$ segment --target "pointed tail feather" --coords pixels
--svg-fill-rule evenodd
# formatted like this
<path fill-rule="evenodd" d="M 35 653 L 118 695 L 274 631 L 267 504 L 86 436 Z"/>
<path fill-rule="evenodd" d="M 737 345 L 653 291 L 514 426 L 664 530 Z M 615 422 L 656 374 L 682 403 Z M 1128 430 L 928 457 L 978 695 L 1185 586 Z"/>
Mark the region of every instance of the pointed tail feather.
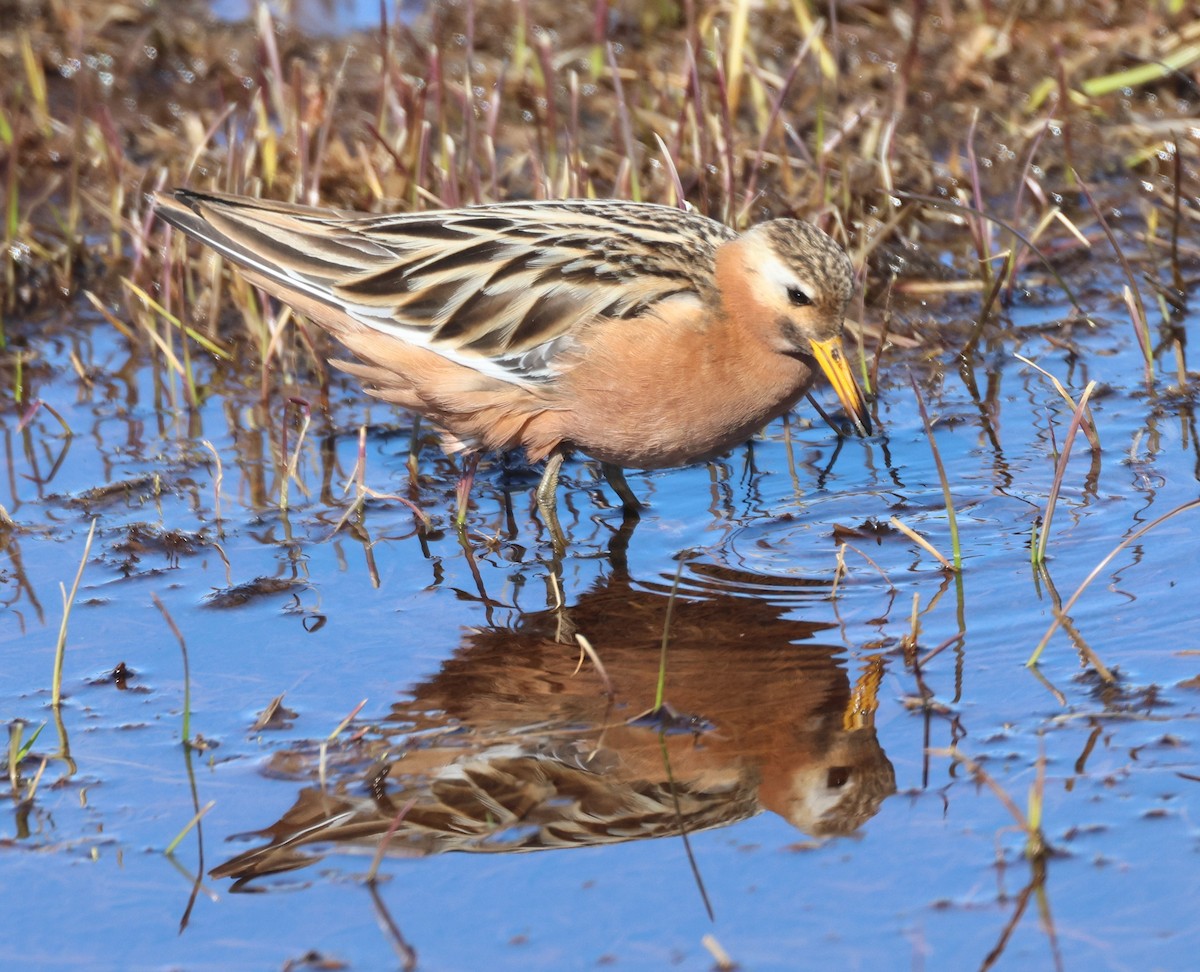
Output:
<path fill-rule="evenodd" d="M 340 306 L 331 291 L 331 285 L 362 259 L 363 252 L 347 245 L 344 237 L 314 232 L 338 214 L 334 211 L 221 194 L 180 189 L 154 195 L 157 216 L 191 237 L 200 241 L 255 275 L 273 294 L 287 300 L 297 290 L 327 306 Z"/>

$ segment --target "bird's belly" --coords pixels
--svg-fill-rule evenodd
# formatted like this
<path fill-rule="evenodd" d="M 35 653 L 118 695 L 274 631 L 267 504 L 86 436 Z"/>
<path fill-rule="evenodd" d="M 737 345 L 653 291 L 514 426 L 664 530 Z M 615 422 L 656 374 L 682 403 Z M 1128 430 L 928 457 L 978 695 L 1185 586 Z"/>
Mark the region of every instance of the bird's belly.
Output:
<path fill-rule="evenodd" d="M 765 349 L 716 320 L 700 327 L 681 310 L 679 321 L 664 319 L 649 323 L 613 322 L 597 328 L 590 341 L 582 342 L 576 366 L 565 368 L 557 388 L 565 414 L 560 414 L 561 439 L 596 459 L 623 467 L 652 469 L 684 465 L 709 459 L 739 445 L 793 405 L 810 385 L 813 375 L 802 360 Z"/>
<path fill-rule="evenodd" d="M 746 441 L 772 420 L 790 409 L 802 394 L 803 389 L 788 389 L 764 399 L 761 388 L 735 395 L 731 389 L 725 388 L 720 396 L 712 395 L 679 402 L 669 395 L 629 397 L 615 393 L 609 402 L 594 408 L 568 432 L 567 438 L 574 446 L 595 459 L 629 468 L 654 469 L 687 465 L 716 457 Z"/>

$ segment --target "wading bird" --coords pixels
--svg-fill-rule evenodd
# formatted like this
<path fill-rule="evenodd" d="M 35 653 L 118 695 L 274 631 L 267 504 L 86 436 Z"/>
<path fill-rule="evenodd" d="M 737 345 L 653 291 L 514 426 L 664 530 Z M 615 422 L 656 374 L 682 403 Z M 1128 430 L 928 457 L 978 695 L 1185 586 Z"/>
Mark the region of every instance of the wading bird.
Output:
<path fill-rule="evenodd" d="M 362 380 L 369 393 L 427 416 L 440 427 L 447 451 L 469 451 L 468 478 L 480 451 L 523 449 L 531 462 L 547 460 L 537 504 L 557 546 L 565 543 L 554 506 L 558 477 L 565 453 L 573 448 L 596 459 L 630 515 L 640 508 L 621 468 L 656 469 L 705 461 L 738 445 L 795 404 L 811 387 L 818 369 L 825 374 L 861 435 L 868 432 L 869 417 L 842 351 L 841 332 L 854 278 L 846 252 L 814 225 L 793 219 L 766 220 L 741 234 L 700 215 L 661 205 L 587 200 L 500 203 L 398 215 L 350 214 L 244 197 L 179 189 L 156 197 L 158 216 L 237 263 L 251 282 L 289 304 L 335 336 L 360 360 L 334 364 Z"/>

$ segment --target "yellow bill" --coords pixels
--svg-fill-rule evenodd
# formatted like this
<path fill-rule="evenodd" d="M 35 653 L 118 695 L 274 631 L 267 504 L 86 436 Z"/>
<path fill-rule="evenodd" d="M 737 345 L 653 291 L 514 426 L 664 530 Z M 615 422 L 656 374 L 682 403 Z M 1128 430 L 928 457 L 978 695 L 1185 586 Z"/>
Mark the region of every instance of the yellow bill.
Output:
<path fill-rule="evenodd" d="M 852 419 L 859 435 L 866 436 L 871 433 L 871 423 L 865 402 L 849 367 L 839 338 L 832 338 L 825 341 L 812 340 L 811 344 L 813 355 L 824 374 L 830 382 L 839 400 Z"/>

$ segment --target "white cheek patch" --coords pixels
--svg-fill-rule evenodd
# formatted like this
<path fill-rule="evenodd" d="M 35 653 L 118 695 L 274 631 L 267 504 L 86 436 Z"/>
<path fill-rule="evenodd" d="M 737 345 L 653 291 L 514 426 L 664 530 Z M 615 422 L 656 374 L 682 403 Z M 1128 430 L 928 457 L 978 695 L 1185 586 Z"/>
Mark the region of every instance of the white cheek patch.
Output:
<path fill-rule="evenodd" d="M 760 255 L 756 268 L 765 281 L 777 288 L 776 293 L 781 297 L 791 289 L 797 289 L 803 292 L 808 298 L 810 302 L 815 302 L 817 296 L 812 287 L 797 278 L 794 268 L 789 267 L 781 261 L 769 250 L 764 247 L 759 250 Z"/>

